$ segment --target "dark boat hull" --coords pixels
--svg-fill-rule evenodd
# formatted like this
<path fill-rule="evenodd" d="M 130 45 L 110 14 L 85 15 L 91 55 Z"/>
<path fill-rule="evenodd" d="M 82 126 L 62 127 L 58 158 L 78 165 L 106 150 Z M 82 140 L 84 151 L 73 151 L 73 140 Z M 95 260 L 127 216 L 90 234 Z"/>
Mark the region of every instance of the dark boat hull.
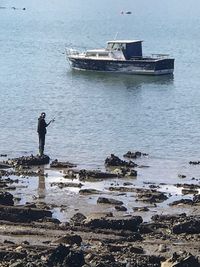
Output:
<path fill-rule="evenodd" d="M 72 68 L 74 69 L 83 70 L 94 71 L 109 72 L 113 72 L 133 74 L 143 74 L 156 75 L 169 74 L 173 73 L 174 69 L 174 59 L 150 59 L 128 60 L 106 60 L 98 59 L 84 58 L 72 57 L 68 57 L 69 60 Z"/>

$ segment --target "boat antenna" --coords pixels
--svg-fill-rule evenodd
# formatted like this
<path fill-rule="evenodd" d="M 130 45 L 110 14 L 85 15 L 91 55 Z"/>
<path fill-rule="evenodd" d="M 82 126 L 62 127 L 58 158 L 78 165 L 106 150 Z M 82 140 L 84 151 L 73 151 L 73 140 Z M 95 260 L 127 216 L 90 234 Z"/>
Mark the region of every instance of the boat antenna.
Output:
<path fill-rule="evenodd" d="M 114 39 L 115 41 L 118 35 L 118 32 L 116 32 Z"/>

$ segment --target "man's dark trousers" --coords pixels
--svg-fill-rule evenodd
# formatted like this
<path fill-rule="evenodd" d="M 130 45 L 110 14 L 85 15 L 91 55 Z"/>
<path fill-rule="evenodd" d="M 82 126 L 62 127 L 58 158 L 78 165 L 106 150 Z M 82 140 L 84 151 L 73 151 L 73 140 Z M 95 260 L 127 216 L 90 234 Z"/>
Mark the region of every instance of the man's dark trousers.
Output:
<path fill-rule="evenodd" d="M 42 156 L 44 152 L 45 140 L 45 134 L 43 133 L 44 134 L 39 134 L 39 152 L 40 156 Z"/>

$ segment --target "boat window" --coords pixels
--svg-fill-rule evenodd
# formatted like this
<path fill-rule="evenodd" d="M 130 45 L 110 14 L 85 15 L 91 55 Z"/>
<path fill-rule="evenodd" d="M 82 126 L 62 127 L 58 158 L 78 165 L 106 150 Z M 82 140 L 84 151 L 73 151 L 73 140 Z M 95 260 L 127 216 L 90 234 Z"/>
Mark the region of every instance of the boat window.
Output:
<path fill-rule="evenodd" d="M 87 51 L 86 56 L 89 56 L 96 57 L 96 53 L 88 52 Z"/>
<path fill-rule="evenodd" d="M 124 50 L 126 48 L 126 44 L 122 43 L 109 43 L 107 47 L 107 50 L 111 50 L 118 51 Z"/>

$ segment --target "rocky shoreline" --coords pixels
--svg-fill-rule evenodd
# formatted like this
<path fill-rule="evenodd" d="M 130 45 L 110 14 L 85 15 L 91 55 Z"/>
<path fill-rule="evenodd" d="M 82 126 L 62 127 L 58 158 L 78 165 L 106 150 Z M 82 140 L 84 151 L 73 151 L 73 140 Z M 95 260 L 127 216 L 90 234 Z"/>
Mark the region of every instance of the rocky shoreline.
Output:
<path fill-rule="evenodd" d="M 199 180 L 194 178 L 190 183 L 182 182 L 173 185 L 181 190 L 183 197 L 175 201 L 172 193 L 162 189 L 164 185 L 166 189 L 168 184 L 157 184 L 145 181 L 141 187 L 135 186 L 134 182 L 141 167 L 146 167 L 132 161 L 138 158 L 149 156 L 145 153 L 128 151 L 124 156 L 127 160 L 123 160 L 112 154 L 105 161 L 106 171 L 78 169 L 76 165 L 69 162 L 51 161 L 48 156 L 40 157 L 36 156 L 24 157 L 1 161 L 0 167 L 0 266 L 18 267 L 25 266 L 34 267 L 59 266 L 82 267 L 104 266 L 123 267 L 167 267 L 200 266 L 200 196 L 199 192 L 200 186 Z M 32 180 L 39 179 L 41 188 L 45 190 L 44 186 L 45 180 L 49 180 L 49 196 L 41 194 L 36 195 L 24 186 Z M 67 215 L 68 220 L 60 220 L 54 211 L 54 207 Z M 22 203 L 19 194 L 23 187 L 22 196 L 25 191 L 32 200 Z M 52 173 L 62 176 L 62 180 L 50 177 Z M 180 179 L 184 179 L 184 175 L 180 175 Z M 103 186 L 97 189 L 97 184 Z M 166 213 L 162 213 L 163 207 Z"/>

